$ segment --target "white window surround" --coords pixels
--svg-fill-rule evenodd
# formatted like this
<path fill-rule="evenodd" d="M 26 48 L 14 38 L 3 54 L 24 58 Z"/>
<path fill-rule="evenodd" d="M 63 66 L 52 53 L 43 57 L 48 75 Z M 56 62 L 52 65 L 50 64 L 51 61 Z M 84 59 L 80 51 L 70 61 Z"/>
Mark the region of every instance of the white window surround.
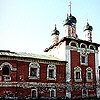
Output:
<path fill-rule="evenodd" d="M 81 43 L 80 46 L 80 48 L 83 48 L 81 46 L 84 45 L 86 50 L 87 46 L 87 45 L 83 43 Z"/>
<path fill-rule="evenodd" d="M 80 54 L 80 61 L 81 65 L 88 65 L 88 56 L 87 52 L 85 48 L 82 48 Z M 83 63 L 82 61 L 82 57 L 85 57 L 85 61 Z"/>
<path fill-rule="evenodd" d="M 56 66 L 52 64 L 49 64 L 47 67 L 47 80 L 56 80 Z M 53 78 L 49 77 L 49 70 L 54 70 L 54 74 Z"/>
<path fill-rule="evenodd" d="M 50 97 L 56 97 L 56 89 L 51 88 L 50 91 Z M 52 92 L 54 92 L 54 95 L 53 93 L 54 96 L 52 96 Z"/>
<path fill-rule="evenodd" d="M 75 82 L 81 82 L 82 81 L 81 68 L 78 66 L 74 68 L 74 78 Z M 78 76 L 76 76 L 76 72 L 79 72 L 80 74 L 80 78 L 79 79 L 75 78 Z"/>
<path fill-rule="evenodd" d="M 29 77 L 28 75 L 29 79 L 39 79 L 40 77 L 40 67 L 39 63 L 35 62 L 31 62 L 29 65 Z M 31 75 L 31 68 L 37 68 L 37 76 L 35 77 Z"/>
<path fill-rule="evenodd" d="M 89 83 L 90 82 L 94 79 L 93 78 L 92 68 L 88 67 L 86 70 L 86 79 Z M 91 79 L 88 79 L 88 73 L 92 74 L 91 75 L 91 77 L 90 75 Z"/>
<path fill-rule="evenodd" d="M 82 89 L 82 96 L 83 98 L 88 97 L 88 90 L 86 89 Z M 84 93 L 84 91 L 85 91 L 85 92 Z"/>
<path fill-rule="evenodd" d="M 75 43 L 76 46 L 74 46 L 72 47 L 77 47 L 78 49 L 78 43 L 75 41 L 71 41 L 69 44 L 69 46 L 72 46 L 72 45 L 70 44 Z"/>
<path fill-rule="evenodd" d="M 38 95 L 37 88 L 33 88 L 32 90 L 31 88 L 31 95 L 32 98 L 36 98 Z M 32 91 L 35 91 L 36 93 L 36 97 L 33 97 L 32 94 L 33 96 Z"/>
<path fill-rule="evenodd" d="M 93 50 L 94 49 L 95 50 L 96 49 L 94 45 L 89 45 L 89 49 Z M 91 49 L 92 46 L 93 49 Z"/>
<path fill-rule="evenodd" d="M 5 67 L 6 65 L 10 67 L 9 68 L 13 71 L 16 71 L 17 69 L 18 68 L 13 68 L 13 67 L 10 63 L 6 62 L 5 62 L 1 64 L 0 69 L 1 71 L 4 65 Z"/>

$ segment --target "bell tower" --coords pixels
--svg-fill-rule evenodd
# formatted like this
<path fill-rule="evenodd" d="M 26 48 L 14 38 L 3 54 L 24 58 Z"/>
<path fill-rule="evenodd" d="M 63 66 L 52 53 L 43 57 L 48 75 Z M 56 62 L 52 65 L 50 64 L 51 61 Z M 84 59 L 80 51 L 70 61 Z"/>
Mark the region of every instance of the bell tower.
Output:
<path fill-rule="evenodd" d="M 93 28 L 90 24 L 89 26 L 88 20 L 86 26 L 84 26 L 84 29 L 83 29 L 85 33 L 85 40 L 88 40 L 86 41 L 92 42 L 92 32 Z"/>
<path fill-rule="evenodd" d="M 76 33 L 76 23 L 77 21 L 75 17 L 73 15 L 72 17 L 71 10 L 71 2 L 70 2 L 69 6 L 70 10 L 69 8 L 69 14 L 67 14 L 67 19 L 65 19 L 63 26 L 64 26 L 64 30 L 66 37 L 75 38 L 77 38 L 78 37 Z"/>
<path fill-rule="evenodd" d="M 52 39 L 52 44 L 55 44 L 59 42 L 59 34 L 60 34 L 56 27 L 56 23 L 55 25 L 55 29 L 53 30 L 51 35 Z"/>

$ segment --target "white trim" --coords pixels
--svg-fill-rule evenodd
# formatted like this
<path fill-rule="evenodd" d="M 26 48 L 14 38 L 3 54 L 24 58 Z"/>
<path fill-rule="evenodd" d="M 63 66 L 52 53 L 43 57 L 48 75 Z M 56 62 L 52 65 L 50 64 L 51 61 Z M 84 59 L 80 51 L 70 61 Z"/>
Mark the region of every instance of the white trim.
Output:
<path fill-rule="evenodd" d="M 95 49 L 94 50 L 97 48 L 93 45 L 90 45 L 89 46 L 90 51 L 91 50 L 93 49 L 91 49 L 90 48 L 91 46 Z"/>
<path fill-rule="evenodd" d="M 33 99 L 32 95 L 32 91 L 35 90 L 36 92 L 36 97 L 33 98 L 37 98 L 38 95 L 37 88 L 33 88 L 35 89 L 31 89 L 31 96 Z"/>
<path fill-rule="evenodd" d="M 95 64 L 96 76 L 96 81 L 97 83 L 95 84 L 99 85 L 99 78 L 100 78 L 98 69 L 99 63 L 98 52 L 99 51 L 95 52 Z M 100 96 L 100 88 L 98 87 L 96 88 L 97 94 L 98 99 Z"/>
<path fill-rule="evenodd" d="M 93 71 L 91 67 L 88 67 L 86 70 L 86 80 L 89 82 L 93 81 Z M 91 73 L 91 79 L 88 79 L 88 73 Z"/>
<path fill-rule="evenodd" d="M 83 48 L 80 53 L 80 64 L 83 65 L 88 65 L 88 56 L 87 51 Z M 85 57 L 85 63 L 82 62 L 82 56 Z"/>
<path fill-rule="evenodd" d="M 85 43 L 81 43 L 80 46 L 80 48 L 83 48 L 81 46 L 84 45 L 85 47 L 85 49 L 87 49 L 87 45 Z"/>
<path fill-rule="evenodd" d="M 16 71 L 17 69 L 18 68 L 13 68 L 13 67 L 10 63 L 6 62 L 5 62 L 1 64 L 0 69 L 1 71 L 3 67 L 7 65 L 9 66 L 12 71 Z"/>
<path fill-rule="evenodd" d="M 56 65 L 53 64 L 49 64 L 47 67 L 47 80 L 56 80 Z M 49 71 L 50 69 L 54 70 L 54 77 L 52 78 L 49 77 Z"/>
<path fill-rule="evenodd" d="M 71 80 L 71 57 L 70 59 L 71 56 L 70 51 L 71 49 L 69 45 L 67 45 L 66 48 L 66 61 L 69 63 L 66 63 L 66 82 L 70 82 Z M 69 86 L 70 90 L 70 91 L 67 91 L 66 89 L 66 96 L 69 98 L 71 98 L 71 84 L 70 86 L 69 84 L 70 88 Z"/>
<path fill-rule="evenodd" d="M 71 43 L 75 43 L 77 45 L 72 47 L 75 47 L 78 48 L 78 43 L 75 41 L 71 41 L 69 44 L 69 46 L 72 46 L 71 44 Z"/>
<path fill-rule="evenodd" d="M 56 97 L 56 89 L 51 88 L 50 91 L 50 97 L 52 97 L 51 94 L 52 89 L 54 92 L 54 97 Z"/>
<path fill-rule="evenodd" d="M 29 65 L 29 77 L 28 75 L 29 79 L 39 79 L 40 77 L 40 67 L 39 63 L 35 62 L 31 62 Z M 31 68 L 37 68 L 37 77 L 31 76 Z"/>
<path fill-rule="evenodd" d="M 88 89 L 82 89 L 82 98 L 84 98 L 88 97 Z M 86 94 L 83 94 L 83 90 L 87 91 L 86 92 Z"/>
<path fill-rule="evenodd" d="M 82 71 L 80 67 L 78 66 L 74 68 L 74 78 L 75 82 L 81 82 L 82 80 L 82 76 L 81 71 Z M 80 79 L 76 79 L 76 72 L 79 72 L 80 74 Z"/>

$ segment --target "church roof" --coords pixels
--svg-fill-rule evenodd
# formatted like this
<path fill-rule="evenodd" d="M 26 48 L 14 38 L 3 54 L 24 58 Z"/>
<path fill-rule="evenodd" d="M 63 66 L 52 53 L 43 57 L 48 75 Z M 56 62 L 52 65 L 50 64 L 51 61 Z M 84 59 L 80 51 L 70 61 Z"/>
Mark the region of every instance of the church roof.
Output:
<path fill-rule="evenodd" d="M 92 42 L 87 41 L 85 40 L 79 39 L 75 39 L 67 37 L 63 37 L 58 43 L 52 45 L 44 50 L 44 52 L 47 52 L 51 49 L 58 45 L 62 42 L 70 40 L 73 40 L 80 43 L 83 43 L 95 45 L 96 47 L 100 47 L 100 44 Z"/>
<path fill-rule="evenodd" d="M 49 60 L 60 61 L 64 61 L 60 59 L 50 55 L 44 54 L 36 54 L 32 53 L 20 52 L 12 52 L 8 50 L 0 50 L 0 56 L 5 56 L 14 57 L 18 57 L 22 58 L 20 57 L 25 58 L 33 58 L 38 59 Z"/>
<path fill-rule="evenodd" d="M 88 30 L 92 31 L 93 29 L 94 28 L 90 25 L 89 24 L 87 21 L 86 27 L 85 25 L 83 30 L 85 31 Z"/>
<path fill-rule="evenodd" d="M 51 35 L 59 35 L 59 32 L 56 27 L 56 23 L 55 25 L 55 29 L 53 30 Z"/>

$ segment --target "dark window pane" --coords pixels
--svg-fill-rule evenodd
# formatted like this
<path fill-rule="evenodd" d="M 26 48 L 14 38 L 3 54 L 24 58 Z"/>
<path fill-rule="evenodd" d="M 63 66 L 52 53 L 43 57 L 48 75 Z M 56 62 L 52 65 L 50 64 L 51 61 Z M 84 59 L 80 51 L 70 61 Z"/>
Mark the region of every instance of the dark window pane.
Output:
<path fill-rule="evenodd" d="M 55 97 L 54 96 L 55 91 L 53 90 L 51 90 L 51 97 Z"/>
<path fill-rule="evenodd" d="M 32 90 L 32 98 L 36 98 L 36 90 Z"/>
<path fill-rule="evenodd" d="M 80 72 L 76 72 L 76 79 L 80 79 Z"/>
<path fill-rule="evenodd" d="M 85 56 L 83 56 L 81 57 L 82 63 L 85 63 Z"/>
<path fill-rule="evenodd" d="M 49 69 L 49 78 L 54 78 L 54 69 Z"/>
<path fill-rule="evenodd" d="M 4 66 L 2 70 L 2 74 L 5 75 L 9 75 L 9 70 L 8 66 Z"/>
<path fill-rule="evenodd" d="M 36 77 L 37 77 L 37 68 L 31 68 L 31 76 Z"/>
<path fill-rule="evenodd" d="M 91 79 L 91 72 L 88 72 L 88 79 Z"/>

